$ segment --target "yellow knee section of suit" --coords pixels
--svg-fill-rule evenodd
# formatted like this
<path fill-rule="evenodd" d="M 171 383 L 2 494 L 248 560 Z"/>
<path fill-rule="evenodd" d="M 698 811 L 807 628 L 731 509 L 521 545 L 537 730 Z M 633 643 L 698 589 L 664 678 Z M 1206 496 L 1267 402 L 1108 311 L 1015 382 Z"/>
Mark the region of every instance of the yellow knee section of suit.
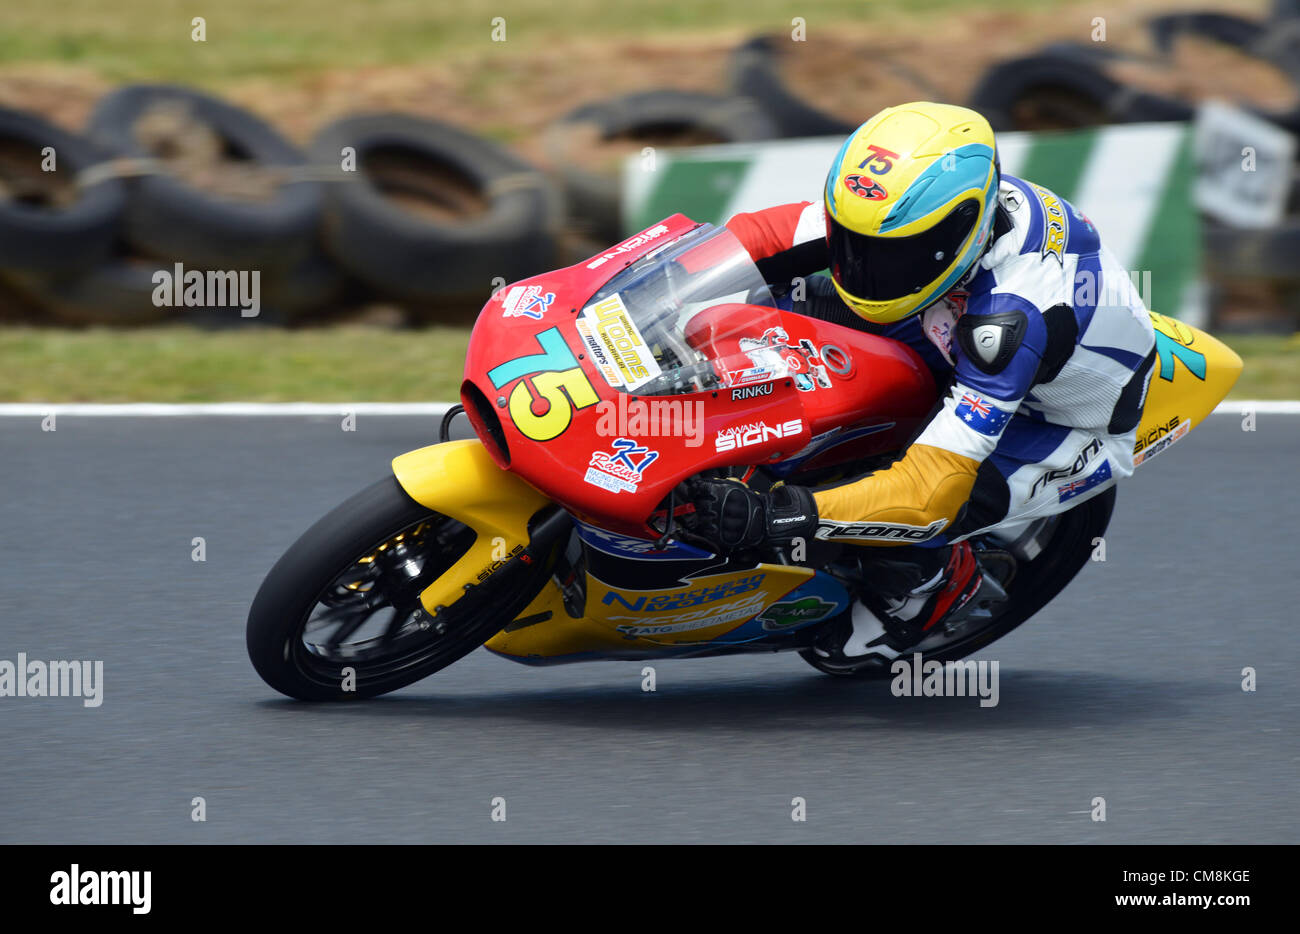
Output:
<path fill-rule="evenodd" d="M 901 459 L 888 468 L 848 484 L 814 492 L 820 519 L 843 523 L 880 523 L 924 528 L 942 519 L 946 525 L 955 519 L 971 494 L 979 461 L 931 445 L 913 444 Z M 870 542 L 870 544 L 906 544 L 889 542 Z"/>

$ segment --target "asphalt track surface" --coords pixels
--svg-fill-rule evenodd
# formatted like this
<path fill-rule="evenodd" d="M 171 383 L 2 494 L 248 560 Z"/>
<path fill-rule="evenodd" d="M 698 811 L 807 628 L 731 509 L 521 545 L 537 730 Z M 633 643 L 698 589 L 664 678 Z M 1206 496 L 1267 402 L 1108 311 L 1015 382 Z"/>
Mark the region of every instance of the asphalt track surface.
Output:
<path fill-rule="evenodd" d="M 356 432 L 343 432 L 337 418 L 60 418 L 55 432 L 41 432 L 39 418 L 0 418 L 0 462 L 5 484 L 0 560 L 0 658 L 103 659 L 104 704 L 91 710 L 72 698 L 0 698 L 0 842 L 102 843 L 361 842 L 1298 842 L 1300 830 L 1296 785 L 1300 699 L 1297 627 L 1300 417 L 1260 414 L 1255 432 L 1242 432 L 1240 415 L 1217 415 L 1122 485 L 1104 562 L 1092 563 L 1047 611 L 978 657 L 1000 661 L 999 704 L 985 709 L 973 698 L 897 698 L 883 685 L 831 680 L 790 654 L 662 662 L 654 694 L 641 691 L 641 663 L 589 663 L 538 670 L 478 651 L 446 671 L 383 699 L 339 705 L 309 705 L 281 698 L 260 681 L 244 655 L 246 608 L 267 569 L 297 535 L 328 508 L 384 473 L 391 456 L 433 438 L 432 419 L 359 417 Z M 206 562 L 191 561 L 192 537 L 206 538 Z M 1257 670 L 1258 691 L 1242 691 L 1242 668 Z M 206 799 L 207 822 L 190 820 L 195 796 Z M 807 821 L 791 821 L 794 797 L 806 799 Z M 506 799 L 506 822 L 490 820 L 496 796 Z M 1089 817 L 1096 796 L 1106 800 L 1106 822 Z"/>

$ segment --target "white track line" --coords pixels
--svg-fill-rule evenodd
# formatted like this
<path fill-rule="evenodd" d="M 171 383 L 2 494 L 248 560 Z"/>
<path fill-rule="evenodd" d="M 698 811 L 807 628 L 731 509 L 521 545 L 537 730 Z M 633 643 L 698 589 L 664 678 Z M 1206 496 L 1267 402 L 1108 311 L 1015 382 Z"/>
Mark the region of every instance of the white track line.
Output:
<path fill-rule="evenodd" d="M 290 403 L 209 403 L 187 404 L 137 403 L 107 404 L 79 403 L 0 403 L 0 417 L 43 417 L 51 413 L 63 416 L 108 417 L 181 417 L 214 416 L 253 417 L 327 416 L 360 415 L 441 417 L 453 403 L 332 403 L 294 402 Z M 1221 403 L 1213 414 L 1300 414 L 1300 400 L 1234 400 Z"/>

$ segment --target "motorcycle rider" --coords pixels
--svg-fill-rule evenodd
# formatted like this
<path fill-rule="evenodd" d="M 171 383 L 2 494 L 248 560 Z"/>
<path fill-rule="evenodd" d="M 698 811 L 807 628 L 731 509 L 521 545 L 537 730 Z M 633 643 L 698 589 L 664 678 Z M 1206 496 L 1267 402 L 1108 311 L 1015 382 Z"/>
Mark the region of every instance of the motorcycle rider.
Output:
<path fill-rule="evenodd" d="M 700 479 L 692 487 L 697 532 L 723 552 L 804 537 L 869 546 L 873 553 L 863 562 L 869 589 L 845 622 L 814 648 L 826 666 L 851 671 L 869 660 L 894 658 L 952 619 L 980 590 L 985 578 L 968 539 L 994 530 L 1008 542 L 1035 520 L 1073 508 L 1132 473 L 1135 437 L 1155 357 L 1153 328 L 1141 298 L 1086 216 L 1064 199 L 1036 184 L 1001 173 L 993 130 L 981 115 L 964 107 L 918 101 L 884 109 L 847 138 L 831 165 L 821 201 L 778 206 L 734 217 L 727 222 L 788 308 L 904 341 L 920 352 L 947 391 L 926 425 L 892 466 L 841 484 L 815 490 L 787 484 L 760 493 L 735 480 Z M 829 267 L 830 280 L 814 274 Z"/>

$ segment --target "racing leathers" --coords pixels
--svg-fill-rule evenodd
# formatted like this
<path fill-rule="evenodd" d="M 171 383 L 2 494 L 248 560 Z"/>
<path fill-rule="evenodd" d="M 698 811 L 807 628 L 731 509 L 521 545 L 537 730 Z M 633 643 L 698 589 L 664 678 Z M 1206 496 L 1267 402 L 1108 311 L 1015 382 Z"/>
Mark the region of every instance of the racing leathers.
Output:
<path fill-rule="evenodd" d="M 784 205 L 733 217 L 726 225 L 746 247 L 786 307 L 897 339 L 915 348 L 947 388 L 941 404 L 899 460 L 886 469 L 815 493 L 818 539 L 897 547 L 901 535 L 914 546 L 890 549 L 889 562 L 915 564 L 914 587 L 894 603 L 930 596 L 924 615 L 931 622 L 954 601 L 970 598 L 969 576 L 942 591 L 969 558 L 969 545 L 955 552 L 950 546 L 990 531 L 1009 541 L 1033 520 L 1078 506 L 1132 473 L 1134 443 L 1154 359 L 1154 334 L 1149 315 L 1129 276 L 1100 241 L 1093 223 L 1065 199 L 1038 185 L 1003 174 L 990 246 L 958 286 L 921 312 L 892 325 L 869 325 L 846 308 L 818 272 L 827 266 L 825 214 L 821 202 Z"/>

